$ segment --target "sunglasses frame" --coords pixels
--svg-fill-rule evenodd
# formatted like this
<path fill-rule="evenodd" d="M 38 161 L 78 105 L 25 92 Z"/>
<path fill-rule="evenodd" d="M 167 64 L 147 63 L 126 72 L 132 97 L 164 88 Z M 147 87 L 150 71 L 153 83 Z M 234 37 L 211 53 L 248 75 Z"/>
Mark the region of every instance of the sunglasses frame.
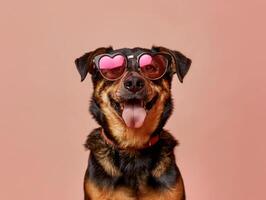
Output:
<path fill-rule="evenodd" d="M 150 80 L 157 80 L 163 77 L 167 71 L 171 62 L 172 58 L 173 57 L 169 54 L 164 52 L 143 52 L 139 54 L 136 58 L 138 66 L 138 70 L 140 74 L 141 74 L 146 78 Z M 109 54 L 111 53 L 100 54 L 94 57 L 93 61 L 94 65 L 94 68 L 98 68 L 97 69 L 100 73 L 104 79 L 111 81 L 115 81 L 120 79 L 125 73 L 126 69 L 128 69 L 128 59 L 132 59 L 133 58 L 129 58 L 124 54 L 120 52 L 116 52 L 118 53 Z M 144 55 L 149 55 L 152 57 L 158 55 L 163 55 L 166 59 L 166 65 L 165 70 L 162 75 L 158 77 L 153 79 L 148 77 L 143 73 L 139 64 L 140 57 Z M 118 55 L 120 55 L 124 57 L 125 59 L 125 67 L 123 72 L 118 78 L 114 79 L 110 79 L 106 77 L 103 74 L 99 66 L 99 62 L 102 57 L 107 56 L 111 58 L 113 58 Z"/>

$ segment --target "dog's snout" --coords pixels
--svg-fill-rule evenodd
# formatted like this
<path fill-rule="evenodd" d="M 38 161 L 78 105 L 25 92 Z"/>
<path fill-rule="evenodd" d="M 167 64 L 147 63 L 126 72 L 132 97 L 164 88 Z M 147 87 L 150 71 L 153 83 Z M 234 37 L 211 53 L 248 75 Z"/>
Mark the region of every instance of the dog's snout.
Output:
<path fill-rule="evenodd" d="M 145 83 L 144 79 L 140 76 L 133 75 L 128 77 L 127 77 L 125 81 L 124 82 L 124 87 L 129 91 L 133 93 L 136 93 L 140 91 L 144 88 L 145 84 Z"/>

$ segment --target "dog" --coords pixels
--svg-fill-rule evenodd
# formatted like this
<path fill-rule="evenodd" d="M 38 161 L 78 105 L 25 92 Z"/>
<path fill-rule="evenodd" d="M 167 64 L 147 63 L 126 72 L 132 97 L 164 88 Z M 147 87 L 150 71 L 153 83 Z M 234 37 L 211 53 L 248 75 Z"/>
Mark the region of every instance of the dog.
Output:
<path fill-rule="evenodd" d="M 141 48 L 124 48 L 115 50 L 111 47 L 103 47 L 87 53 L 75 60 L 76 66 L 83 82 L 89 72 L 93 85 L 93 92 L 90 104 L 89 111 L 100 126 L 89 134 L 84 146 L 90 150 L 88 165 L 84 179 L 84 200 L 185 200 L 185 191 L 182 176 L 176 164 L 173 150 L 178 143 L 176 139 L 163 128 L 172 112 L 173 106 L 171 95 L 171 82 L 174 74 L 177 74 L 179 81 L 182 82 L 190 67 L 192 61 L 180 52 L 154 45 L 151 49 Z"/>

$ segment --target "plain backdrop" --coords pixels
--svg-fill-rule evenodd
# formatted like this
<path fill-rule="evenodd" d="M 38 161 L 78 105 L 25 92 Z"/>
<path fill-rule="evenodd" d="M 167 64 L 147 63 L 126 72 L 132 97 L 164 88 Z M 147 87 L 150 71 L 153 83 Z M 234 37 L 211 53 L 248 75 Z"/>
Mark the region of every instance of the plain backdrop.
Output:
<path fill-rule="evenodd" d="M 88 112 L 88 103 L 93 89 L 89 77 L 81 84 L 79 75 L 74 65 L 74 59 L 98 47 L 111 45 L 115 48 L 140 46 L 148 48 L 154 45 L 160 45 L 180 51 L 193 60 L 191 68 L 182 85 L 175 76 L 173 83 L 173 93 L 175 109 L 166 127 L 181 143 L 176 149 L 176 158 L 184 178 L 188 200 L 266 200 L 265 186 L 266 172 L 265 126 L 266 122 L 266 54 L 265 1 L 217 0 L 126 1 L 119 0 L 105 1 L 78 0 L 74 1 L 47 0 L 43 1 L 29 0 L 20 1 L 11 0 L 0 3 L 0 137 L 0 200 L 51 200 L 55 199 L 74 200 L 83 199 L 83 178 L 87 163 L 88 153 L 82 146 L 90 130 L 97 127 Z"/>

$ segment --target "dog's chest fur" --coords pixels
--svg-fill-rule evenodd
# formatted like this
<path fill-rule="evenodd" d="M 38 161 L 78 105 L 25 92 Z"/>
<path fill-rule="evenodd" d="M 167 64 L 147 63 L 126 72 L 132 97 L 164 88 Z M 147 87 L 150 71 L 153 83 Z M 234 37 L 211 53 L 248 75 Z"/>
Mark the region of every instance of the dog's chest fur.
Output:
<path fill-rule="evenodd" d="M 131 197 L 136 199 L 152 191 L 163 192 L 170 190 L 174 187 L 181 178 L 180 173 L 175 163 L 175 159 L 173 153 L 173 149 L 177 143 L 175 139 L 168 133 L 164 131 L 161 133 L 161 137 L 159 142 L 153 146 L 146 149 L 135 151 L 124 150 L 118 149 L 105 142 L 100 133 L 100 129 L 96 129 L 89 135 L 85 146 L 91 150 L 87 171 L 85 177 L 85 189 L 90 190 L 89 193 L 93 195 L 97 193 L 97 189 L 100 191 L 101 195 L 113 193 L 122 190 L 124 195 Z"/>

